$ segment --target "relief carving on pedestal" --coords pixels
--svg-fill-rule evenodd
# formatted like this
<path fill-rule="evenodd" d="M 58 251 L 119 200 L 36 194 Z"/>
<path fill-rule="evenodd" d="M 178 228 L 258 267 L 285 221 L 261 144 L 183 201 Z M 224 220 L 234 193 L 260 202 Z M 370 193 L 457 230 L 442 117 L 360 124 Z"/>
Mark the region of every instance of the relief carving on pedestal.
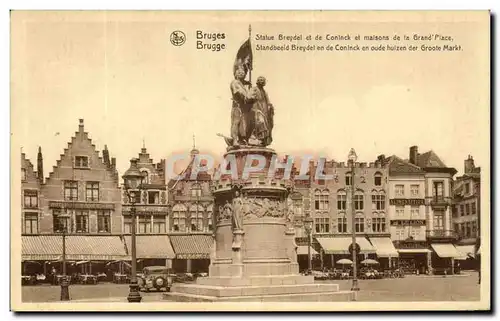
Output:
<path fill-rule="evenodd" d="M 251 198 L 243 198 L 243 216 L 248 219 L 257 218 L 268 217 L 279 218 L 285 216 L 285 211 L 282 202 L 275 200 L 271 200 L 267 198 Z"/>
<path fill-rule="evenodd" d="M 225 220 L 229 220 L 232 218 L 232 214 L 233 210 L 232 204 L 229 203 L 229 201 L 225 201 L 227 202 L 223 205 L 221 205 L 218 207 L 219 209 L 217 217 L 217 222 L 220 222 Z"/>

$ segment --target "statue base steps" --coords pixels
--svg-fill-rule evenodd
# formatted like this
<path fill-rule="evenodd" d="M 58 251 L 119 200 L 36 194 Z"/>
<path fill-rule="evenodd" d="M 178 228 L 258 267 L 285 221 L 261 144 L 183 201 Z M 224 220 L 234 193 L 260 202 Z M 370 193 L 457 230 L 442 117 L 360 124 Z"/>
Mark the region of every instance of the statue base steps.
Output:
<path fill-rule="evenodd" d="M 317 302 L 324 301 L 331 302 L 335 301 L 339 302 L 352 301 L 355 299 L 355 292 L 349 291 L 339 291 L 339 284 L 315 284 L 312 276 L 290 275 L 283 276 L 263 276 L 243 278 L 218 277 L 212 278 L 199 278 L 195 284 L 186 284 L 177 283 L 173 285 L 170 292 L 164 294 L 164 299 L 169 301 L 188 302 L 299 302 Z"/>

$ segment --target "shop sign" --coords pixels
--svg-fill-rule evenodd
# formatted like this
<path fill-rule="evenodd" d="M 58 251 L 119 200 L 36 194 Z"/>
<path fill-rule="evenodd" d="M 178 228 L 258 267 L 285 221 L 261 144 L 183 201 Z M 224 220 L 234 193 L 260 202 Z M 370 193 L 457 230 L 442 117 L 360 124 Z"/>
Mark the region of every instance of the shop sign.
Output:
<path fill-rule="evenodd" d="M 390 205 L 403 206 L 407 205 L 416 206 L 425 205 L 425 200 L 423 199 L 390 199 Z"/>
<path fill-rule="evenodd" d="M 49 204 L 49 208 L 66 209 L 89 209 L 87 210 L 104 209 L 112 210 L 115 208 L 115 204 L 95 203 L 86 203 L 70 202 L 50 201 Z"/>
<path fill-rule="evenodd" d="M 391 226 L 422 226 L 426 224 L 426 220 L 420 219 L 418 220 L 391 220 Z"/>

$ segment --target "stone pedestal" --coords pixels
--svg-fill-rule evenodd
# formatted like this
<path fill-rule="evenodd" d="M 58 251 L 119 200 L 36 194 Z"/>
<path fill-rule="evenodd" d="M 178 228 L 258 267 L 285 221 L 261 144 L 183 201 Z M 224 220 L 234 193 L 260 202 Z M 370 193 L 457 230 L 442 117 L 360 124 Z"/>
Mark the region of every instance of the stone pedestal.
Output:
<path fill-rule="evenodd" d="M 337 284 L 315 284 L 312 276 L 299 275 L 294 231 L 290 224 L 291 219 L 286 199 L 293 188 L 292 181 L 281 178 L 278 174 L 273 178 L 267 174 L 276 154 L 271 148 L 249 148 L 227 152 L 226 157 L 233 157 L 237 165 L 238 179 L 224 174 L 215 182 L 214 193 L 214 213 L 216 218 L 215 247 L 212 251 L 212 258 L 209 270 L 209 277 L 198 279 L 195 284 L 174 284 L 171 288 L 171 292 L 165 294 L 165 299 L 179 301 L 346 301 L 355 299 L 352 291 L 340 291 Z M 266 159 L 266 164 L 261 171 L 249 173 L 248 177 L 243 177 L 243 169 L 248 155 L 257 155 Z"/>

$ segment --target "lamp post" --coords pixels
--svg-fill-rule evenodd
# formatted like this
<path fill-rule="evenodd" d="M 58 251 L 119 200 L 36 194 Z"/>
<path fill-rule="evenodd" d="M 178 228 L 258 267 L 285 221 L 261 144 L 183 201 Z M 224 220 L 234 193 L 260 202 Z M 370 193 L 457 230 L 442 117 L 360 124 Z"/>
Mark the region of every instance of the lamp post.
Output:
<path fill-rule="evenodd" d="M 144 177 L 137 165 L 137 159 L 131 159 L 130 163 L 131 163 L 130 167 L 124 174 L 122 178 L 124 179 L 124 189 L 131 205 L 130 211 L 132 219 L 131 230 L 131 279 L 129 289 L 129 293 L 127 298 L 128 302 L 141 302 L 142 298 L 139 291 L 139 287 L 137 281 L 137 269 L 136 246 L 136 210 L 135 205 L 138 198 L 140 202 L 142 183 Z"/>
<path fill-rule="evenodd" d="M 358 247 L 356 243 L 355 218 L 355 189 L 354 185 L 355 171 L 355 164 L 357 157 L 355 150 L 352 147 L 348 155 L 348 159 L 351 170 L 351 214 L 352 245 L 353 274 L 352 285 L 351 291 L 359 291 L 357 276 L 357 261 Z"/>
<path fill-rule="evenodd" d="M 60 282 L 60 288 L 61 286 L 60 295 L 60 301 L 70 301 L 69 290 L 69 283 L 67 279 L 66 264 L 66 235 L 68 231 L 68 219 L 71 217 L 67 214 L 61 214 L 59 217 L 59 223 L 62 230 L 62 278 Z"/>
<path fill-rule="evenodd" d="M 310 216 L 310 214 L 309 214 L 305 217 L 304 221 L 304 225 L 305 229 L 308 239 L 308 271 L 311 271 L 312 269 L 311 249 L 312 241 L 312 230 L 313 220 Z"/>

